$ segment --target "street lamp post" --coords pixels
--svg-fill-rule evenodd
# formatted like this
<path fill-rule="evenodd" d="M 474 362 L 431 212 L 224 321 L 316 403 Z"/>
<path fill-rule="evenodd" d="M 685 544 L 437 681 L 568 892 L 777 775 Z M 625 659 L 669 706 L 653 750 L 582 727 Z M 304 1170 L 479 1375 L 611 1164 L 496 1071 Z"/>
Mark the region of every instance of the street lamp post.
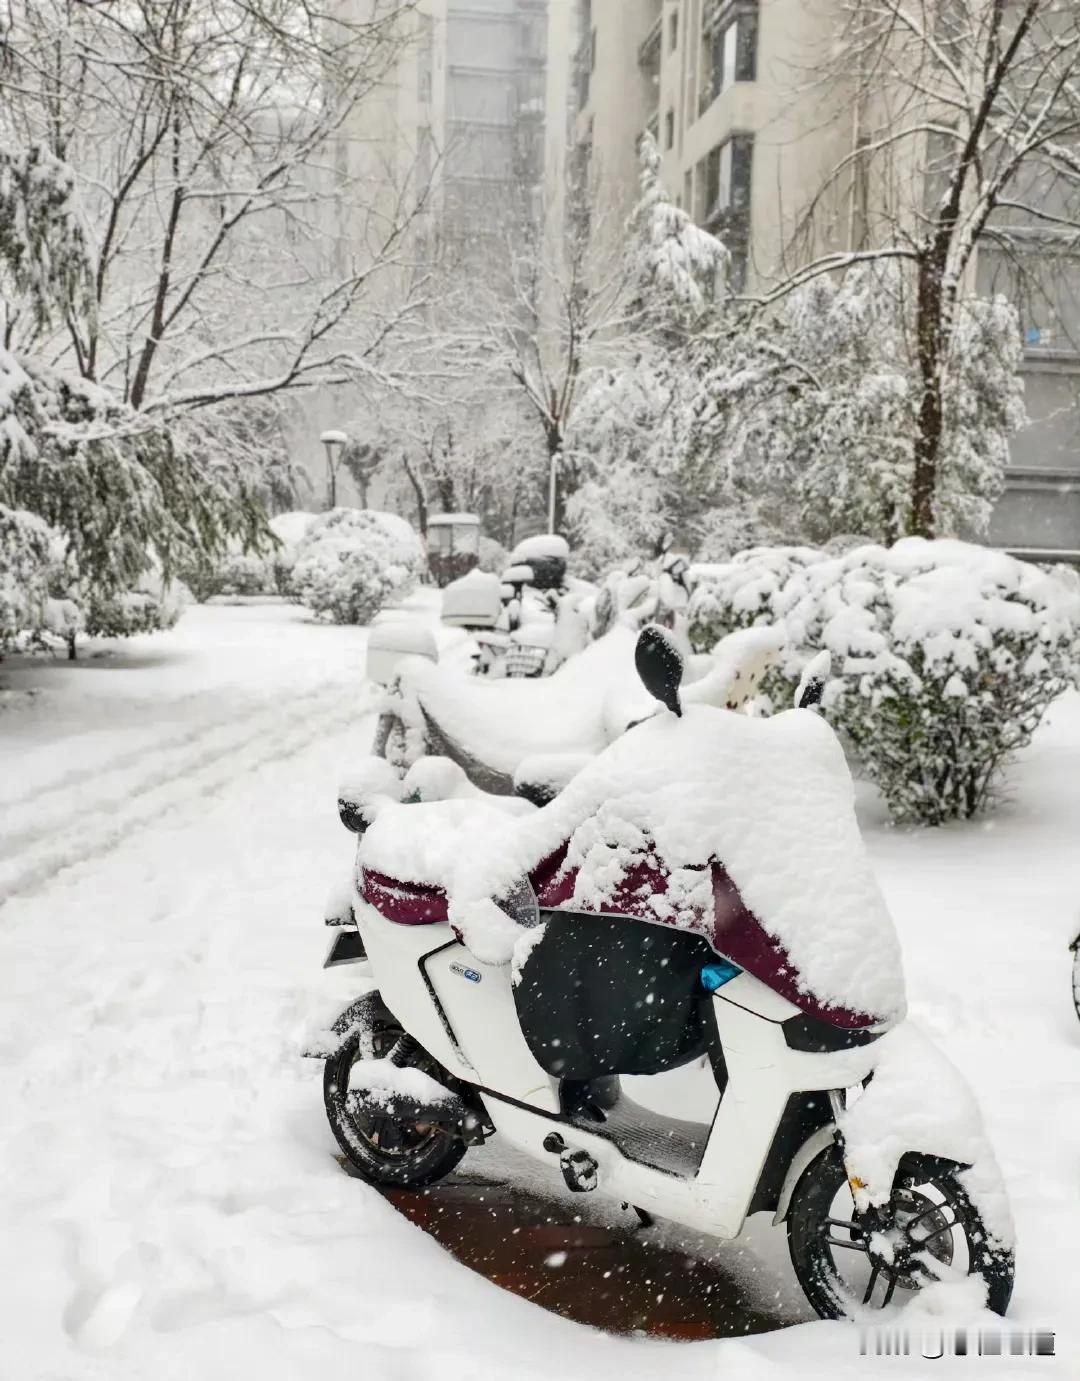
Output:
<path fill-rule="evenodd" d="M 334 429 L 323 430 L 320 436 L 320 440 L 325 447 L 327 467 L 327 507 L 330 511 L 336 507 L 336 484 L 338 459 L 341 449 L 348 441 L 347 435 L 342 431 Z"/>

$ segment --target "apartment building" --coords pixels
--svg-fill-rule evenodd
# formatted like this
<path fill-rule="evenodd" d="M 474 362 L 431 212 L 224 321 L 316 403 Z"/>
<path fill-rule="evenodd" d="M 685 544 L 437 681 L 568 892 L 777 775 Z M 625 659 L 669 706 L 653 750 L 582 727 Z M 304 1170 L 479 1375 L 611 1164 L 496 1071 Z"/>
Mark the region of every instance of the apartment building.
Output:
<path fill-rule="evenodd" d="M 861 141 L 866 124 L 887 121 L 888 113 L 856 100 L 854 88 L 838 80 L 822 82 L 819 75 L 839 17 L 836 0 L 582 0 L 574 76 L 577 105 L 575 132 L 579 156 L 608 199 L 628 210 L 637 192 L 636 140 L 643 129 L 650 129 L 660 147 L 664 180 L 674 198 L 698 223 L 717 232 L 732 252 L 734 286 L 748 293 L 762 292 L 796 263 L 833 251 L 863 248 L 873 236 L 875 222 L 899 204 L 917 205 L 914 179 L 925 176 L 913 164 L 843 176 L 821 195 L 827 176 Z M 1018 303 L 1025 342 L 1024 376 L 1030 425 L 1013 440 L 1005 494 L 993 517 L 989 541 L 1026 555 L 1080 558 L 1080 266 L 1063 268 L 1049 290 L 1033 296 L 1016 294 L 1009 263 L 988 244 L 977 256 L 971 285 L 984 292 L 1003 291 Z"/>
<path fill-rule="evenodd" d="M 571 100 L 571 52 L 578 12 L 575 0 L 420 0 L 415 10 L 403 18 L 409 37 L 391 76 L 357 111 L 340 136 L 341 174 L 365 170 L 371 178 L 373 195 L 395 195 L 410 187 L 429 191 L 429 222 L 441 236 L 464 243 L 479 241 L 513 211 L 540 207 L 545 187 L 560 187 L 570 138 Z M 345 0 L 352 13 L 372 0 Z"/>

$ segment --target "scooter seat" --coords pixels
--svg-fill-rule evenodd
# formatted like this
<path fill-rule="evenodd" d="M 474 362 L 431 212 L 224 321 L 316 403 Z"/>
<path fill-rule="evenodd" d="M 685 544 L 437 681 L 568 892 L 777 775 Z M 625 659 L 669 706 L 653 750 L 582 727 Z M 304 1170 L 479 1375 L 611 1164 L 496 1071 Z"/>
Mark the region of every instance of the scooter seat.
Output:
<path fill-rule="evenodd" d="M 444 923 L 448 920 L 447 885 L 458 857 L 479 839 L 489 838 L 507 819 L 506 811 L 490 805 L 480 796 L 452 798 L 422 802 L 384 804 L 369 834 L 360 846 L 358 886 L 360 896 L 388 920 L 405 925 Z M 364 854 L 372 839 L 378 842 L 378 868 L 366 864 Z"/>
<path fill-rule="evenodd" d="M 446 894 L 441 888 L 401 880 L 370 870 L 362 870 L 360 895 L 386 919 L 399 924 L 414 925 L 445 923 L 448 919 L 448 903 Z"/>

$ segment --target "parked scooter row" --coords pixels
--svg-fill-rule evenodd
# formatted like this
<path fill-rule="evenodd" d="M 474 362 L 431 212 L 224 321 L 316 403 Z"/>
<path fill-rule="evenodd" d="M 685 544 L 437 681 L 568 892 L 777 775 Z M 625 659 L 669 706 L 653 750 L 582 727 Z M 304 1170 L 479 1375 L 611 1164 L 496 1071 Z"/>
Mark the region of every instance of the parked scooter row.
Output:
<path fill-rule="evenodd" d="M 596 1193 L 728 1239 L 759 1211 L 785 1226 L 794 1273 L 819 1316 L 865 1318 L 869 1309 L 889 1309 L 928 1285 L 980 1279 L 988 1307 L 1003 1313 L 1013 1288 L 1011 1226 L 999 1176 L 959 1075 L 907 1021 L 898 946 L 855 826 L 850 780 L 836 736 L 814 712 L 826 669 L 809 667 L 792 711 L 762 719 L 735 713 L 767 660 L 766 629 L 706 665 L 693 664 L 668 631 L 616 621 L 606 634 L 547 681 L 471 687 L 476 702 L 437 722 L 440 669 L 426 658 L 399 667 L 396 727 L 340 793 L 339 816 L 358 839 L 349 899 L 327 917 L 340 930 L 327 963 L 361 963 L 376 985 L 343 1012 L 321 1045 L 327 1117 L 345 1157 L 368 1180 L 420 1188 L 449 1173 L 471 1147 L 499 1136 L 576 1193 Z M 675 1119 L 635 1101 L 622 1081 L 701 1065 L 711 1076 L 709 1105 Z M 573 742 L 585 750 L 561 781 L 553 768 L 532 793 L 500 754 L 529 723 L 532 745 Z M 453 729 L 453 744 L 475 732 L 487 777 L 439 752 Z"/>
<path fill-rule="evenodd" d="M 568 548 L 565 539 L 556 536 L 531 538 L 515 547 L 510 566 L 499 576 L 476 569 L 447 585 L 442 594 L 442 622 L 466 630 L 475 641 L 470 670 L 475 674 L 495 678 L 534 678 L 551 674 L 594 639 L 606 633 L 618 618 L 632 615 L 638 628 L 651 621 L 668 628 L 676 627 L 688 604 L 687 559 L 664 549 L 651 564 L 639 563 L 610 574 L 601 587 L 567 575 Z"/>

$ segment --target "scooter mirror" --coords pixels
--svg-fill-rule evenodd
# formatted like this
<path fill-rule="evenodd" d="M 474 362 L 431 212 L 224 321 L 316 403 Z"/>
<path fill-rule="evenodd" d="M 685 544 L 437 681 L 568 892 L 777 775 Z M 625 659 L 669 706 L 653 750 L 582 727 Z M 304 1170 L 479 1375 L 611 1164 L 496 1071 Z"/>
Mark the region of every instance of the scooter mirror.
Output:
<path fill-rule="evenodd" d="M 683 674 L 683 657 L 665 630 L 650 624 L 640 632 L 635 651 L 635 663 L 638 674 L 645 688 L 653 698 L 659 701 L 679 717 L 682 713 L 679 697 L 679 688 Z"/>

